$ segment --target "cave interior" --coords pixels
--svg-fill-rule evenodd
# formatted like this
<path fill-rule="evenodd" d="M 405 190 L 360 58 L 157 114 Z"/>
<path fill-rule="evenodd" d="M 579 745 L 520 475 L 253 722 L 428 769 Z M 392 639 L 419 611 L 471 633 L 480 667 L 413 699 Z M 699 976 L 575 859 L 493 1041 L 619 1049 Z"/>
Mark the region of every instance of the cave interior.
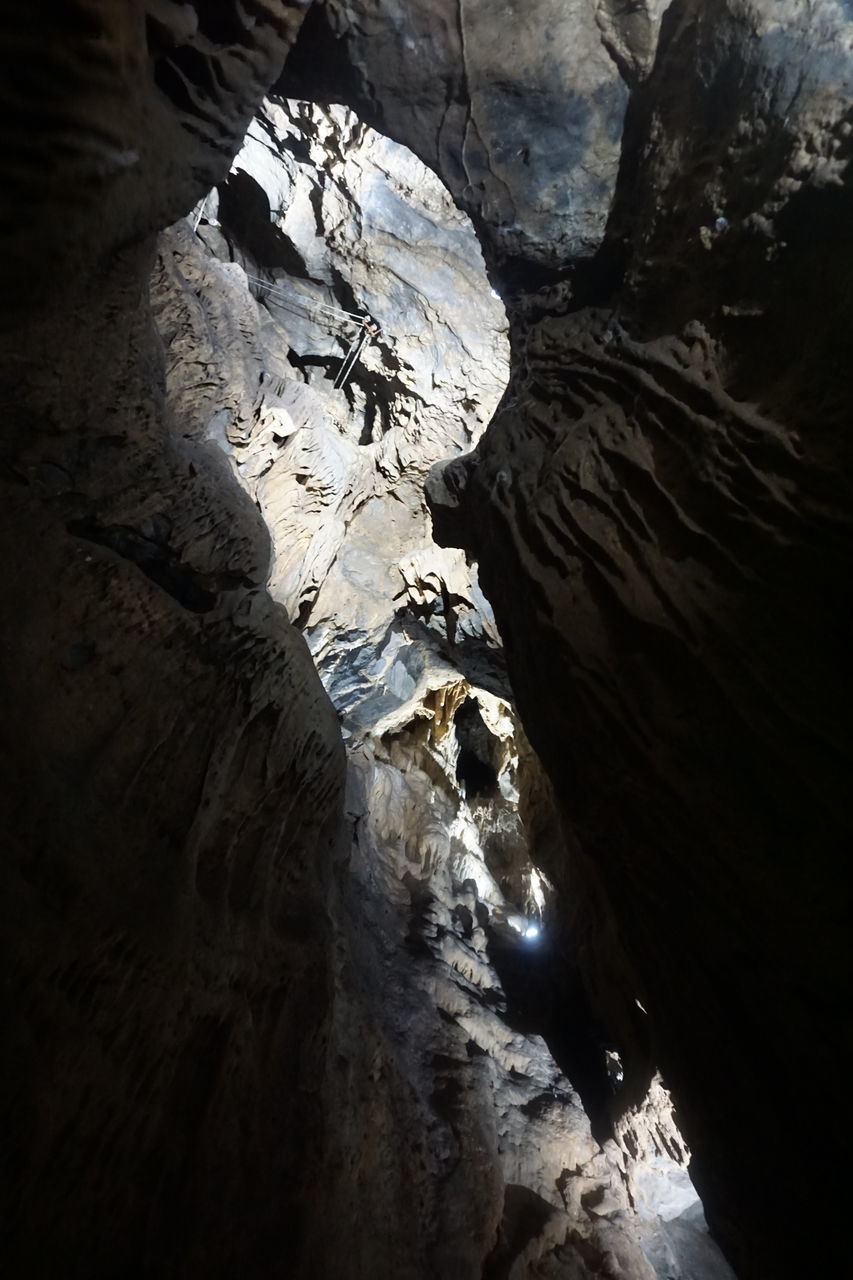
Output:
<path fill-rule="evenodd" d="M 846 1056 L 851 667 L 850 334 L 853 330 L 853 6 L 836 0 L 126 0 L 43 0 L 0 18 L 3 65 L 0 533 L 6 582 L 2 606 L 3 1162 L 0 1260 L 14 1280 L 779 1280 L 834 1274 L 844 1214 L 810 1192 L 841 1169 Z"/>

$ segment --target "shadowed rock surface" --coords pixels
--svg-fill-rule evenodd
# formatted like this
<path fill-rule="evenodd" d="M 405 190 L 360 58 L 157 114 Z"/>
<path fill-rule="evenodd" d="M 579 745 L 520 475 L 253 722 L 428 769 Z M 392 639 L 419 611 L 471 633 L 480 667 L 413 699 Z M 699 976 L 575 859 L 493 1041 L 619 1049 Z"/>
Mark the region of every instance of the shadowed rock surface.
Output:
<path fill-rule="evenodd" d="M 851 13 L 839 0 L 496 5 L 489 0 L 75 3 L 34 5 L 4 20 L 2 393 L 3 693 L 3 1261 L 10 1276 L 61 1277 L 648 1277 L 725 1277 L 684 1174 L 689 1153 L 711 1227 L 742 1280 L 821 1274 L 831 1266 L 833 1226 L 808 1220 L 804 1185 L 837 1165 L 846 962 L 840 886 L 849 843 L 849 445 Z M 343 390 L 333 388 L 355 328 L 316 323 L 327 307 L 381 321 Z M 400 148 L 403 143 L 437 172 L 459 209 Z M 425 479 L 438 542 L 431 544 L 422 490 Z"/>
<path fill-rule="evenodd" d="M 2 613 L 3 1045 L 3 1260 L 10 1277 L 268 1275 L 285 1248 L 299 1269 L 303 1158 L 320 1128 L 317 1085 L 330 983 L 327 903 L 339 828 L 345 762 L 335 719 L 301 637 L 265 591 L 270 539 L 255 508 L 232 482 L 221 455 L 168 413 L 163 390 L 163 354 L 146 301 L 154 231 L 184 212 L 226 171 L 262 90 L 280 67 L 305 7 L 280 3 L 220 6 L 215 22 L 186 5 L 35 5 L 4 18 L 3 50 L 14 62 L 4 83 L 4 211 L 2 533 L 5 582 Z M 20 121 L 26 108 L 42 128 L 31 142 Z"/>

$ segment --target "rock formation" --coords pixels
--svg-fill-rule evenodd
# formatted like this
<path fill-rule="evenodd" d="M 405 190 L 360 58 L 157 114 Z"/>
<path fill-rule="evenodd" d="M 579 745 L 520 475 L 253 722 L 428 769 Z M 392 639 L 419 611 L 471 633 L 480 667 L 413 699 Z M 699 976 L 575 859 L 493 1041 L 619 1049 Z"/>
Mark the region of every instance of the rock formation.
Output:
<path fill-rule="evenodd" d="M 585 1277 L 724 1277 L 684 1171 L 688 1157 L 711 1224 L 741 1280 L 822 1273 L 831 1233 L 796 1216 L 807 1171 L 832 1168 L 842 996 L 840 869 L 845 840 L 848 499 L 845 438 L 852 20 L 837 0 L 496 4 L 489 0 L 230 0 L 214 5 L 79 0 L 31 8 L 4 32 L 3 486 L 4 926 L 4 1260 L 8 1274 L 41 1277 Z"/>
<path fill-rule="evenodd" d="M 549 59 L 537 59 L 536 102 L 588 73 L 597 24 L 626 101 L 619 168 L 605 160 L 603 116 L 592 114 L 576 154 L 576 168 L 598 174 L 604 211 L 599 240 L 541 238 L 543 201 L 523 155 L 515 157 L 511 210 L 498 209 L 486 194 L 500 170 L 505 128 L 481 106 L 480 84 L 464 77 L 472 41 L 490 6 L 421 5 L 384 27 L 372 6 L 329 1 L 313 20 L 294 65 L 301 70 L 311 53 L 384 128 L 428 157 L 471 211 L 510 311 L 513 377 L 500 411 L 469 461 L 452 461 L 431 483 L 438 537 L 474 556 L 505 641 L 520 714 L 560 798 L 572 852 L 544 868 L 566 899 L 578 904 L 597 1007 L 620 1040 L 629 1076 L 643 1077 L 656 1061 L 674 1088 L 712 1223 L 743 1275 L 808 1274 L 811 1244 L 790 1239 L 788 1207 L 798 1195 L 801 1165 L 779 1149 L 779 1120 L 792 1096 L 822 1096 L 841 1051 L 835 1029 L 845 969 L 837 882 L 848 826 L 838 806 L 850 757 L 838 712 L 850 699 L 845 660 L 849 605 L 835 565 L 849 550 L 849 491 L 840 431 L 850 390 L 838 345 L 847 317 L 844 285 L 817 286 L 822 274 L 844 277 L 848 248 L 851 27 L 845 6 L 676 2 L 666 8 L 601 6 L 578 17 L 556 81 Z M 440 147 L 444 118 L 460 118 L 463 141 L 477 136 L 476 163 L 492 177 L 466 185 Z M 387 83 L 415 84 L 426 13 L 441 49 L 439 86 L 401 102 Z M 802 1160 L 819 1167 L 834 1157 L 825 1126 L 803 1116 L 796 1125 Z M 521 66 L 504 39 L 488 46 L 488 55 Z M 555 674 L 554 696 L 542 699 L 539 671 Z M 545 3 L 535 9 L 545 24 L 565 7 Z"/>
<path fill-rule="evenodd" d="M 546 784 L 512 712 L 499 637 L 471 565 L 432 543 L 422 486 L 434 458 L 472 447 L 495 410 L 508 374 L 504 310 L 488 283 L 475 235 L 434 176 L 403 149 L 372 132 L 346 110 L 285 101 L 265 102 L 229 175 L 188 220 L 164 233 L 152 285 L 153 310 L 167 350 L 166 390 L 173 416 L 219 444 L 274 535 L 269 591 L 299 621 L 341 721 L 349 762 L 346 816 L 352 854 L 329 902 L 337 946 L 323 1110 L 332 1138 L 314 1154 L 337 1209 L 308 1248 L 315 1273 L 356 1275 L 395 1271 L 416 1275 L 527 1275 L 542 1264 L 595 1276 L 622 1265 L 631 1275 L 722 1276 L 725 1270 L 706 1233 L 684 1166 L 688 1157 L 672 1120 L 640 1102 L 631 1131 L 611 1130 L 604 1049 L 577 994 L 568 1037 L 554 1033 L 559 1066 L 541 1037 L 555 1032 L 552 1006 L 570 995 L 551 988 L 553 945 L 541 921 L 550 891 L 532 865 L 530 845 L 555 819 Z M 339 386 L 361 312 L 382 326 Z M 411 1206 L 426 1203 L 431 1214 L 417 1221 Z M 389 1196 L 401 1227 L 388 1229 Z M 580 1100 L 595 1113 L 594 1137 Z"/>
<path fill-rule="evenodd" d="M 321 1126 L 315 1087 L 332 977 L 327 902 L 340 829 L 344 758 L 336 721 L 301 637 L 266 591 L 269 534 L 218 452 L 169 415 L 164 399 L 162 346 L 151 321 L 146 291 L 156 231 L 187 211 L 226 172 L 263 89 L 281 66 L 305 6 L 282 3 L 225 4 L 206 14 L 186 4 L 114 5 L 106 0 L 4 13 L 3 414 L 2 805 L 3 855 L 3 1263 L 8 1276 L 85 1277 L 265 1274 L 286 1243 L 298 1259 L 302 1156 Z"/>

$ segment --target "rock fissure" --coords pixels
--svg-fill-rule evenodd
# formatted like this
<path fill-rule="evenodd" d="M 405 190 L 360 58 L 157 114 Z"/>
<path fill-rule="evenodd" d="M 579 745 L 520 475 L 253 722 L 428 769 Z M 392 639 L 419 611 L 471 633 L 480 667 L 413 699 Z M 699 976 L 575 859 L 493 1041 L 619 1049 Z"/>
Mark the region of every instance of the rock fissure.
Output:
<path fill-rule="evenodd" d="M 4 550 L 2 771 L 4 1004 L 4 1266 L 40 1280 L 328 1277 L 723 1280 L 731 1274 L 707 1229 L 687 1165 L 738 1280 L 777 1280 L 830 1268 L 832 1223 L 809 1218 L 801 1169 L 836 1168 L 845 934 L 840 887 L 849 839 L 849 401 L 851 16 L 839 1 L 533 0 L 224 0 L 216 5 L 70 0 L 4 23 L 3 296 L 0 306 Z M 365 317 L 382 328 L 346 365 Z"/>

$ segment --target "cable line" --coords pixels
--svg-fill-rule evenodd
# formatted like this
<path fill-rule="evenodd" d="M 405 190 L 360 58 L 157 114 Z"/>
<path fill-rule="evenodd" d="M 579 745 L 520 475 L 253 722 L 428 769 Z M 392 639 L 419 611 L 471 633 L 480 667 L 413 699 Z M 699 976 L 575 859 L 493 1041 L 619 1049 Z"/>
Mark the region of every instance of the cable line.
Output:
<path fill-rule="evenodd" d="M 340 308 L 318 301 L 306 300 L 289 295 L 277 286 L 247 272 L 247 279 L 257 286 L 263 287 L 276 296 L 292 301 L 306 309 L 314 308 L 326 311 L 339 318 L 343 318 L 361 323 L 366 319 L 365 314 L 352 313 Z"/>
<path fill-rule="evenodd" d="M 335 389 L 344 389 L 367 340 L 378 338 L 382 331 L 380 326 L 368 313 L 354 313 L 327 303 L 303 299 L 288 293 L 274 284 L 243 269 L 248 282 L 266 291 L 285 309 L 309 315 L 312 311 L 326 313 L 325 325 L 331 328 L 332 318 L 341 324 L 359 327 L 350 342 L 338 373 L 333 384 Z M 195 211 L 195 217 L 188 219 L 195 235 L 207 200 L 206 196 Z"/>

